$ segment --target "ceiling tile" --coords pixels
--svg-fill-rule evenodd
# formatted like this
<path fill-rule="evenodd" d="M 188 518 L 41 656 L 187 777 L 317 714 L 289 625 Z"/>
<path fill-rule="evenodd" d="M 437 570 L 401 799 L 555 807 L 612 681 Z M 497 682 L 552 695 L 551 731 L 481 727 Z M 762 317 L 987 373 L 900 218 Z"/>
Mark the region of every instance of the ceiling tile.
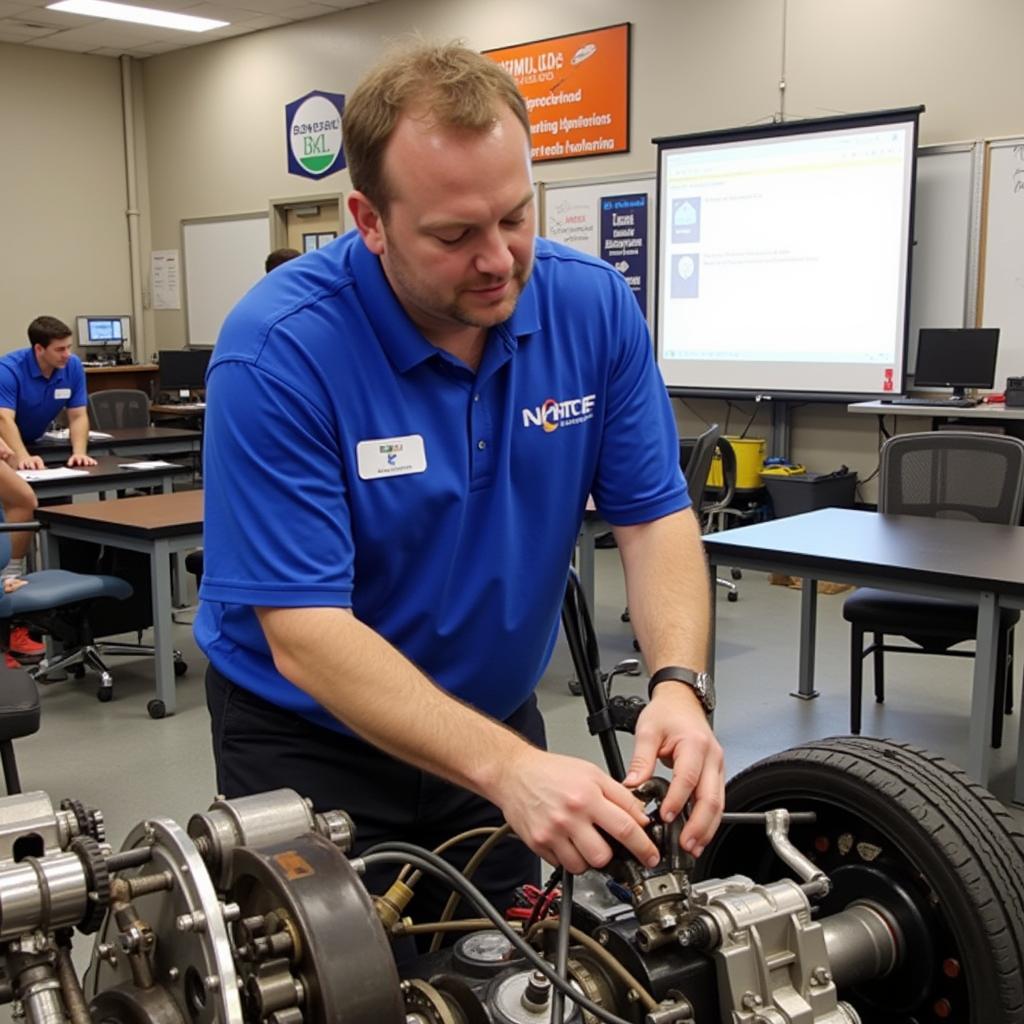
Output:
<path fill-rule="evenodd" d="M 20 25 L 8 20 L 0 20 L 0 41 L 17 43 L 45 37 L 54 34 L 55 30 L 51 28 L 36 28 Z"/>
<path fill-rule="evenodd" d="M 24 13 L 33 10 L 23 2 L 8 2 L 8 0 L 0 0 L 0 19 L 15 15 L 24 15 Z M 25 20 L 31 20 L 30 17 Z"/>

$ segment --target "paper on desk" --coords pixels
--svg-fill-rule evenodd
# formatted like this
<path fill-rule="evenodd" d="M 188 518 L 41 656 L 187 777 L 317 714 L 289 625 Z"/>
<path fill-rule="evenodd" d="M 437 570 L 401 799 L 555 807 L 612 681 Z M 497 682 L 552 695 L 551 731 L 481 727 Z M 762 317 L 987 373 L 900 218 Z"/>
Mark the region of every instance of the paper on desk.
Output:
<path fill-rule="evenodd" d="M 164 468 L 175 469 L 182 468 L 178 465 L 164 460 L 152 460 L 150 461 L 141 461 L 119 464 L 119 468 L 146 470 L 160 469 Z"/>
<path fill-rule="evenodd" d="M 56 441 L 68 440 L 70 435 L 68 427 L 46 431 L 41 435 L 41 439 Z M 108 440 L 113 438 L 113 434 L 90 430 L 88 436 L 90 440 Z"/>
<path fill-rule="evenodd" d="M 88 470 L 62 467 L 57 467 L 40 470 L 17 470 L 18 475 L 27 482 L 41 482 L 73 477 L 88 475 Z"/>

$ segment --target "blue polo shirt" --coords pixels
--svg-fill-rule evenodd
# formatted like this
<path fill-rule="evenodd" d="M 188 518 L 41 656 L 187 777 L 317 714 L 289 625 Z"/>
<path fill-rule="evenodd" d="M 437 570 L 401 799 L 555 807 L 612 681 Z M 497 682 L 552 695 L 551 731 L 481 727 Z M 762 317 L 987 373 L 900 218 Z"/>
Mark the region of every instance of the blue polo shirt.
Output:
<path fill-rule="evenodd" d="M 205 566 L 195 638 L 218 672 L 269 701 L 336 729 L 339 723 L 276 671 L 253 607 L 348 606 L 448 691 L 503 720 L 528 697 L 543 673 L 555 643 L 567 572 L 589 492 L 611 524 L 635 524 L 662 517 L 690 505 L 679 466 L 677 430 L 639 307 L 623 278 L 607 264 L 538 238 L 534 271 L 511 319 L 491 330 L 477 372 L 425 340 L 395 298 L 376 256 L 352 233 L 273 271 L 242 299 L 224 323 L 208 372 L 205 441 Z"/>
<path fill-rule="evenodd" d="M 40 370 L 32 348 L 23 348 L 0 357 L 0 407 L 14 410 L 16 424 L 24 442 L 28 443 L 40 437 L 58 414 L 66 407 L 77 408 L 87 406 L 87 396 L 84 371 L 79 357 L 72 355 L 65 367 L 54 371 L 49 378 L 44 377 Z"/>

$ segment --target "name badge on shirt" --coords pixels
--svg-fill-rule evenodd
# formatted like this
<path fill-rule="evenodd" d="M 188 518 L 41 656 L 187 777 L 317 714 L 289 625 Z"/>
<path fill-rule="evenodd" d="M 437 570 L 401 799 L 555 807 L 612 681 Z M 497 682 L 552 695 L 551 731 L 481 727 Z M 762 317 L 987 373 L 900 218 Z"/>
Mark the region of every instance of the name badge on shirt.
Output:
<path fill-rule="evenodd" d="M 357 462 L 360 479 L 370 480 L 425 472 L 427 465 L 424 441 L 422 435 L 409 435 L 399 437 L 365 440 L 357 443 Z"/>
<path fill-rule="evenodd" d="M 61 388 L 56 388 L 53 393 L 55 399 L 70 399 L 72 393 L 70 388 L 63 387 Z"/>

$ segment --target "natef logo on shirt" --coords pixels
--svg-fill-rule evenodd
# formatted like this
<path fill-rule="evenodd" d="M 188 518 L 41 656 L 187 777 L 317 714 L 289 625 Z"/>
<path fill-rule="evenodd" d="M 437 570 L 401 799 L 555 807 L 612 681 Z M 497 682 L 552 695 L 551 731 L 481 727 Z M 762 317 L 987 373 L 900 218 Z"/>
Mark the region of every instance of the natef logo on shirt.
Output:
<path fill-rule="evenodd" d="M 581 424 L 593 418 L 593 409 L 596 402 L 596 394 L 590 394 L 578 398 L 563 400 L 549 398 L 533 409 L 523 408 L 522 413 L 524 427 L 541 426 L 545 432 L 551 433 L 561 427 Z"/>

